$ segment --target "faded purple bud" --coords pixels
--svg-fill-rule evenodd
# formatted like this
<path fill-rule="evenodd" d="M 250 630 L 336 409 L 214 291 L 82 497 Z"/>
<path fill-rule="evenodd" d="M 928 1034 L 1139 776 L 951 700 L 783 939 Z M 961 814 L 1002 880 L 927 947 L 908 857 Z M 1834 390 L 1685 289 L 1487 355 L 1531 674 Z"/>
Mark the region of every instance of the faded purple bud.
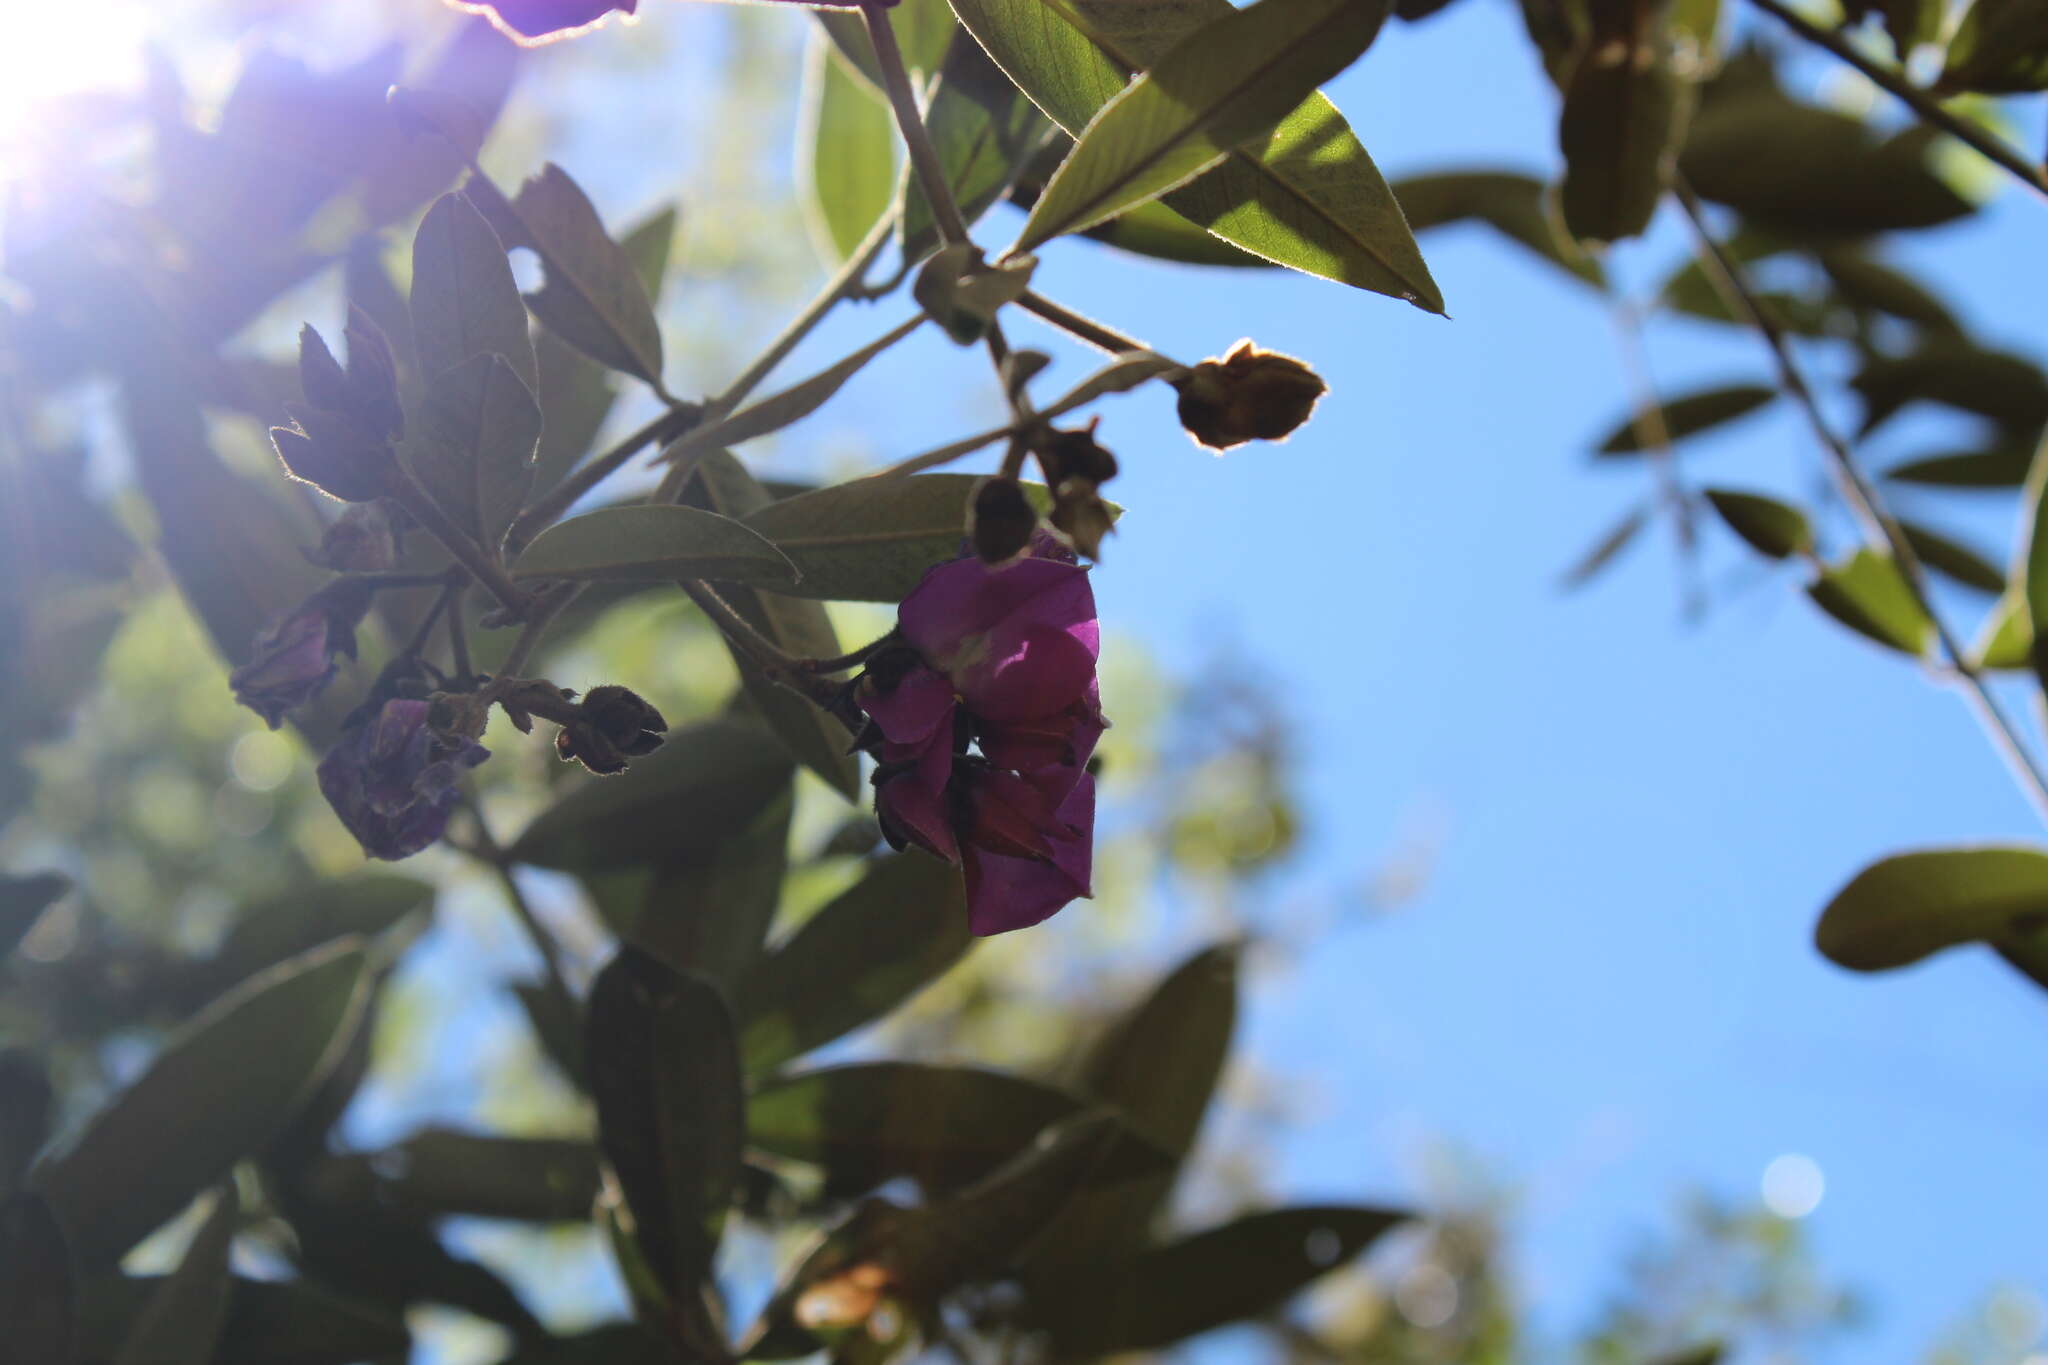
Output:
<path fill-rule="evenodd" d="M 371 593 L 363 586 L 342 579 L 310 597 L 298 607 L 259 631 L 253 640 L 250 659 L 231 673 L 229 683 L 239 701 L 261 715 L 273 730 L 280 726 L 286 713 L 318 697 L 336 673 L 336 656 L 356 657 L 355 631 L 367 610 Z"/>
<path fill-rule="evenodd" d="M 1178 417 L 1186 430 L 1202 445 L 1219 451 L 1255 439 L 1280 441 L 1307 420 L 1327 386 L 1306 364 L 1290 356 L 1258 349 L 1248 340 L 1241 340 L 1222 360 L 1201 361 L 1179 383 Z"/>
<path fill-rule="evenodd" d="M 1038 512 L 1030 503 L 1017 479 L 990 476 L 976 488 L 971 515 L 971 537 L 977 556 L 987 564 L 1000 564 L 1013 558 L 1026 549 L 1039 522 Z"/>
<path fill-rule="evenodd" d="M 429 723 L 430 702 L 396 698 L 344 734 L 322 760 L 317 773 L 321 791 L 341 821 L 370 857 L 396 861 L 421 851 L 440 837 L 459 795 L 458 786 L 462 774 L 486 761 L 489 752 L 471 739 L 440 735 Z"/>

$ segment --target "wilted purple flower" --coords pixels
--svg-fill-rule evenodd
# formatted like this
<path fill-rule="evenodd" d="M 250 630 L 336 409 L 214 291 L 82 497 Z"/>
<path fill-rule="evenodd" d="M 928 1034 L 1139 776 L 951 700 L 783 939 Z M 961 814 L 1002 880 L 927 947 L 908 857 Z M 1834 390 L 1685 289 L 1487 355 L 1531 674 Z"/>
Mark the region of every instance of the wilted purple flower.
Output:
<path fill-rule="evenodd" d="M 994 570 L 973 556 L 932 569 L 899 609 L 899 631 L 908 647 L 878 653 L 854 689 L 854 700 L 872 721 L 867 744 L 877 757 L 876 810 L 884 832 L 896 847 L 910 842 L 964 868 L 973 933 L 986 935 L 1035 924 L 1090 890 L 1094 789 L 1086 765 L 1103 730 L 1095 672 L 1100 634 L 1086 572 L 1052 538 L 1040 535 L 1027 558 Z"/>
<path fill-rule="evenodd" d="M 230 674 L 230 685 L 239 701 L 261 715 L 272 729 L 278 728 L 287 712 L 314 699 L 335 675 L 337 656 L 356 657 L 355 630 L 367 610 L 369 593 L 344 579 L 314 594 L 298 607 L 259 631 L 253 640 L 250 659 Z"/>
<path fill-rule="evenodd" d="M 428 723 L 430 704 L 424 700 L 395 699 L 386 701 L 376 713 L 344 733 L 320 763 L 317 773 L 321 792 L 369 857 L 396 861 L 421 851 L 440 837 L 456 800 L 461 773 L 480 765 L 490 753 L 472 740 L 443 738 Z"/>

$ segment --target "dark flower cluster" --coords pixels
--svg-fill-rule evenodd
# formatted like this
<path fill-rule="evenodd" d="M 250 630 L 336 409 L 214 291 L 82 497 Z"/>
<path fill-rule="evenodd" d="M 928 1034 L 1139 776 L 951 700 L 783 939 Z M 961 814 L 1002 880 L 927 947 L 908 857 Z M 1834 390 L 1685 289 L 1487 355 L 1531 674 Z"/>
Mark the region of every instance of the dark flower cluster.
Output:
<path fill-rule="evenodd" d="M 321 792 L 369 857 L 396 860 L 421 851 L 440 837 L 459 795 L 459 777 L 488 759 L 490 753 L 474 741 L 451 737 L 430 724 L 431 702 L 398 698 L 387 701 L 343 734 L 316 770 Z"/>
<path fill-rule="evenodd" d="M 972 932 L 985 936 L 1036 924 L 1091 890 L 1095 788 L 1088 762 L 1104 729 L 1096 672 L 1100 633 L 1087 570 L 1055 538 L 1040 532 L 1025 557 L 995 568 L 972 556 L 933 568 L 900 606 L 897 632 L 852 685 L 852 702 L 867 719 L 861 744 L 876 757 L 876 811 L 885 835 L 898 849 L 912 843 L 964 869 Z"/>

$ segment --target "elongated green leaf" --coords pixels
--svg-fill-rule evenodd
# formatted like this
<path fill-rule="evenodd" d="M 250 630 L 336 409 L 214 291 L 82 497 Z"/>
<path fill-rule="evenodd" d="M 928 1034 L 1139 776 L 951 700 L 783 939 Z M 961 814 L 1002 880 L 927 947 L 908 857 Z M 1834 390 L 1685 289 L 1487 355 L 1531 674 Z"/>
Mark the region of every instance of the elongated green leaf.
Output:
<path fill-rule="evenodd" d="M 1996 670 L 2028 668 L 2031 664 L 2033 648 L 2032 625 L 2024 592 L 2015 592 L 2008 590 L 1994 605 L 1971 649 L 1971 656 L 1978 669 Z"/>
<path fill-rule="evenodd" d="M 1391 193 L 1371 160 L 1334 106 L 1318 93 L 1286 117 L 1257 155 L 1237 148 L 1217 168 L 1163 197 L 1168 207 L 1255 255 L 1315 275 L 1413 302 L 1431 312 L 1442 312 L 1442 300 Z M 1000 67 L 1049 117 L 1076 136 L 1126 84 L 1129 76 L 1154 64 L 1180 40 L 1205 24 L 1233 12 L 1228 0 L 1194 0 L 1190 3 L 1132 5 L 1119 0 L 1069 0 L 1057 6 L 1034 0 L 954 0 L 955 13 Z"/>
<path fill-rule="evenodd" d="M 1625 550 L 1631 545 L 1650 520 L 1648 507 L 1639 506 L 1630 510 L 1559 575 L 1559 587 L 1566 591 L 1571 591 L 1591 581 L 1603 571 Z"/>
<path fill-rule="evenodd" d="M 858 762 L 849 751 L 852 737 L 836 717 L 790 690 L 767 679 L 747 653 L 727 641 L 753 706 L 796 758 L 849 800 L 857 800 L 860 788 Z M 777 594 L 763 594 L 741 585 L 726 585 L 721 590 L 732 607 L 787 654 L 800 658 L 836 658 L 844 652 L 825 608 L 819 602 Z M 772 501 L 771 494 L 728 451 L 713 450 L 699 458 L 690 494 L 710 510 L 735 518 L 747 517 Z"/>
<path fill-rule="evenodd" d="M 745 519 L 745 524 L 770 540 L 797 565 L 800 576 L 793 584 L 775 586 L 774 591 L 834 600 L 901 601 L 933 564 L 958 557 L 966 532 L 967 509 L 977 480 L 974 476 L 937 474 L 898 478 L 857 480 L 771 503 Z M 1041 486 L 1027 484 L 1026 491 L 1042 509 L 1050 503 Z"/>
<path fill-rule="evenodd" d="M 1933 642 L 1934 626 L 1916 600 L 1892 558 L 1866 548 L 1823 572 L 1807 589 L 1809 595 L 1823 610 L 1851 629 L 1883 645 L 1912 655 L 1924 655 Z"/>
<path fill-rule="evenodd" d="M 798 570 L 768 539 L 729 518 L 694 507 L 657 503 L 607 508 L 572 517 L 546 529 L 523 552 L 513 568 L 515 577 L 607 581 L 652 581 L 713 578 L 752 583 L 788 584 L 795 580 Z"/>
<path fill-rule="evenodd" d="M 232 1181 L 216 1190 L 213 1207 L 188 1247 L 176 1271 L 163 1280 L 127 1334 L 114 1365 L 209 1365 L 215 1357 L 227 1316 L 230 1287 L 229 1253 L 241 1207 Z"/>
<path fill-rule="evenodd" d="M 340 880 L 305 881 L 278 895 L 251 903 L 240 912 L 212 955 L 193 972 L 193 986 L 202 1001 L 229 992 L 246 977 L 347 934 L 373 940 L 431 904 L 435 892 L 429 884 L 406 877 L 380 873 L 359 873 Z"/>
<path fill-rule="evenodd" d="M 1812 552 L 1815 542 L 1812 527 L 1801 509 L 1777 499 L 1743 491 L 1709 488 L 1702 492 L 1731 530 L 1758 552 L 1774 559 L 1783 559 Z"/>
<path fill-rule="evenodd" d="M 0 1201 L 15 1193 L 34 1156 L 48 1138 L 54 1092 L 42 1063 L 24 1048 L 0 1047 Z"/>
<path fill-rule="evenodd" d="M 738 996 L 742 1051 L 749 1074 L 759 1074 L 837 1038 L 895 1008 L 957 962 L 971 945 L 959 869 L 915 851 L 877 858 L 861 880 L 822 909 L 753 968 Z"/>
<path fill-rule="evenodd" d="M 1203 229 L 1158 201 L 1138 205 L 1083 232 L 1083 236 L 1135 254 L 1191 265 L 1237 268 L 1273 268 L 1277 262 L 1255 255 Z"/>
<path fill-rule="evenodd" d="M 952 45 L 925 117 L 940 164 L 963 217 L 971 226 L 1014 185 L 1053 126 L 988 57 L 972 40 Z M 938 245 L 938 233 L 929 202 L 914 176 L 908 183 L 900 234 L 906 261 L 920 261 Z"/>
<path fill-rule="evenodd" d="M 867 83 L 854 75 L 822 30 L 814 33 L 806 61 L 804 111 L 801 128 L 805 206 L 814 242 L 827 260 L 837 262 L 847 259 L 893 201 L 897 188 L 896 147 L 894 121 L 885 100 Z"/>
<path fill-rule="evenodd" d="M 1565 88 L 1558 140 L 1566 165 L 1559 201 L 1566 230 L 1585 241 L 1608 242 L 1639 235 L 1647 228 L 1664 191 L 1665 157 L 1682 126 L 1682 87 L 1662 55 L 1627 41 L 1603 41 L 1597 34 L 1574 68 Z"/>
<path fill-rule="evenodd" d="M 1883 472 L 1885 477 L 1897 481 L 1938 487 L 1984 489 L 2018 488 L 2024 482 L 2033 457 L 2032 448 L 2020 445 L 2009 445 L 1993 449 L 1932 455 L 1904 462 Z"/>
<path fill-rule="evenodd" d="M 941 1193 L 981 1178 L 1031 1145 L 1041 1130 L 1077 1113 L 1082 1103 L 1061 1090 L 998 1072 L 898 1062 L 881 1062 L 819 1069 L 757 1087 L 748 1107 L 749 1141 L 762 1150 L 822 1167 L 828 1197 L 851 1197 L 898 1177 L 914 1178 L 927 1193 Z"/>
<path fill-rule="evenodd" d="M 515 861 L 584 874 L 616 871 L 621 864 L 655 864 L 699 856 L 742 831 L 787 787 L 792 767 L 781 745 L 762 727 L 742 720 L 714 719 L 672 730 L 662 748 L 617 776 L 593 779 L 576 786 L 529 825 L 509 851 Z"/>
<path fill-rule="evenodd" d="M 368 1156 L 335 1159 L 334 1166 L 360 1166 L 364 1169 L 323 1175 L 339 1184 L 360 1179 L 374 1186 L 376 1199 L 395 1209 L 428 1217 L 467 1216 L 541 1222 L 588 1220 L 600 1186 L 596 1149 L 587 1140 L 503 1137 L 427 1127 L 388 1150 Z"/>
<path fill-rule="evenodd" d="M 428 382 L 479 357 L 501 356 L 532 392 L 539 383 L 526 312 L 511 272 L 505 245 L 467 196 L 453 193 L 442 196 L 427 213 L 414 239 L 410 313 L 422 380 Z"/>
<path fill-rule="evenodd" d="M 1364 54 L 1386 17 L 1386 4 L 1355 0 L 1260 0 L 1246 9 L 1222 14 L 1185 38 L 1098 111 L 1037 200 L 1014 250 L 1027 251 L 1057 236 L 1088 227 L 1187 182 L 1240 146 L 1265 137 L 1302 101 Z"/>
<path fill-rule="evenodd" d="M 844 384 L 875 358 L 909 335 L 927 320 L 922 314 L 906 320 L 880 338 L 825 369 L 796 384 L 742 408 L 722 420 L 697 427 L 665 448 L 663 456 L 671 462 L 687 460 L 705 451 L 725 448 L 784 429 L 810 415 L 835 395 Z"/>
<path fill-rule="evenodd" d="M 1051 1302 L 1044 1323 L 1063 1358 L 1084 1358 L 1158 1349 L 1207 1331 L 1273 1311 L 1318 1278 L 1352 1259 L 1409 1216 L 1393 1210 L 1348 1205 L 1291 1207 L 1255 1213 L 1147 1252 L 1076 1295 Z"/>
<path fill-rule="evenodd" d="M 354 1365 L 362 1361 L 403 1360 L 412 1345 L 403 1320 L 298 1281 L 263 1281 L 237 1277 L 231 1281 L 226 1318 L 212 1365 Z M 110 1277 L 84 1283 L 81 1295 L 79 1358 L 91 1362 L 112 1360 L 128 1328 L 161 1291 L 163 1278 L 146 1277 Z"/>
<path fill-rule="evenodd" d="M 1926 567 L 1940 573 L 1965 586 L 1994 594 L 2004 591 L 2004 574 L 1971 547 L 1918 523 L 1901 520 L 1900 527 L 1912 549 Z"/>
<path fill-rule="evenodd" d="M 525 300 L 535 316 L 557 335 L 602 364 L 639 377 L 659 389 L 661 382 L 662 342 L 649 291 L 633 260 L 609 235 L 581 187 L 552 162 L 525 183 L 509 207 L 521 229 L 521 240 L 509 244 L 530 246 L 541 256 L 545 271 L 543 287 Z"/>
<path fill-rule="evenodd" d="M 742 1085 L 731 1014 L 719 989 L 705 977 L 669 968 L 629 945 L 622 948 L 592 984 L 586 1027 L 586 1070 L 598 1112 L 599 1144 L 634 1215 L 638 1245 L 670 1300 L 693 1296 L 711 1273 L 711 1260 L 739 1177 L 744 1120 Z"/>
<path fill-rule="evenodd" d="M 1817 256 L 1839 295 L 1855 307 L 1875 310 L 1937 332 L 1956 333 L 1961 330 L 1953 314 L 1940 299 L 1911 276 L 1893 266 L 1877 261 L 1853 248 L 1839 247 L 1819 251 Z"/>
<path fill-rule="evenodd" d="M 1998 422 L 2015 441 L 2033 441 L 2048 418 L 2048 377 L 2037 364 L 2023 357 L 1978 347 L 1962 338 L 1925 335 L 1916 350 L 1903 356 L 1868 356 L 1851 383 L 1864 402 L 1865 416 L 1861 434 L 1868 435 L 1911 404 L 1927 403 L 1980 415 Z"/>
<path fill-rule="evenodd" d="M 1753 385 L 1733 385 L 1688 394 L 1660 404 L 1663 431 L 1672 443 L 1733 421 L 1761 409 L 1777 397 L 1776 389 Z M 1597 448 L 1601 455 L 1639 454 L 1646 446 L 1643 432 L 1655 429 L 1656 421 L 1638 413 L 1621 422 Z"/>
<path fill-rule="evenodd" d="M 887 12 L 908 72 L 920 83 L 938 71 L 950 52 L 958 27 L 945 0 L 902 0 Z M 879 92 L 884 85 L 862 15 L 845 10 L 813 10 L 813 15 L 842 56 L 870 87 Z"/>
<path fill-rule="evenodd" d="M 740 983 L 761 955 L 781 895 L 793 803 L 787 791 L 765 809 L 747 829 L 699 857 L 681 860 L 658 867 L 644 896 L 640 914 L 628 932 L 631 942 L 676 969 L 696 972 L 713 981 L 730 996 L 736 996 Z"/>
<path fill-rule="evenodd" d="M 40 873 L 23 877 L 0 877 L 0 960 L 4 960 L 27 934 L 45 910 L 70 890 L 70 880 L 56 873 Z"/>
<path fill-rule="evenodd" d="M 1468 220 L 1479 220 L 1546 261 L 1588 282 L 1599 284 L 1605 277 L 1599 263 L 1573 241 L 1552 214 L 1545 185 L 1533 177 L 1508 171 L 1474 170 L 1417 176 L 1395 182 L 1392 189 L 1414 232 Z"/>
<path fill-rule="evenodd" d="M 76 1286 L 63 1230 L 44 1200 L 29 1193 L 0 1200 L 0 1321 L 6 1328 L 0 1335 L 0 1365 L 42 1365 L 72 1361 L 78 1314 Z"/>
<path fill-rule="evenodd" d="M 1940 92 L 2024 93 L 2048 89 L 2048 9 L 2033 0 L 1974 0 L 1951 38 L 1944 67 L 1935 89 Z"/>
<path fill-rule="evenodd" d="M 419 483 L 457 526 L 487 550 L 495 550 L 531 488 L 542 418 L 531 392 L 501 356 L 476 356 L 430 381 L 425 399 L 414 416 L 400 456 Z"/>
<path fill-rule="evenodd" d="M 96 1115 L 74 1142 L 38 1162 L 30 1184 L 50 1202 L 81 1268 L 105 1267 L 229 1170 L 235 1162 L 256 1153 L 284 1129 L 339 1057 L 368 996 L 364 954 L 357 940 L 344 939 L 276 966 L 248 980 L 192 1020 L 166 1047 L 147 1071 Z"/>
<path fill-rule="evenodd" d="M 1180 1163 L 1190 1152 L 1227 1058 L 1236 1018 L 1239 952 L 1235 945 L 1220 945 L 1191 956 L 1118 1021 L 1088 1050 L 1079 1067 L 1073 1088 L 1083 1097 L 1109 1105 L 1139 1135 Z M 1091 1195 L 1077 1202 L 1039 1245 L 1026 1267 L 1028 1279 L 1063 1292 L 1134 1251 L 1149 1238 L 1153 1222 L 1173 1187 L 1173 1170 L 1118 1189 Z"/>
<path fill-rule="evenodd" d="M 1888 857 L 1859 872 L 1827 905 L 1816 928 L 1816 945 L 1831 961 L 1858 971 L 1877 971 L 1908 965 L 1944 948 L 1976 941 L 1993 942 L 2032 934 L 2048 926 L 2048 851 L 2018 846 L 1979 846 L 1918 851 Z"/>

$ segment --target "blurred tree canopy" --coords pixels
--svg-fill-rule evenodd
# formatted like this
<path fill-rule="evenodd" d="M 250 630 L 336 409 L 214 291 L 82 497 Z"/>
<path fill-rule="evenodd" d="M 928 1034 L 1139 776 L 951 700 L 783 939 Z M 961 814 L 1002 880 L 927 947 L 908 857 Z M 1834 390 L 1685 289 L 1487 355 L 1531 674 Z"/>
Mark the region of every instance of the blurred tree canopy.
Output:
<path fill-rule="evenodd" d="M 1754 335 L 1755 370 L 1699 392 L 1633 395 L 1597 458 L 1642 470 L 1647 494 L 1567 575 L 1586 582 L 1661 521 L 1698 562 L 1712 522 L 1839 624 L 1953 684 L 2044 812 L 2043 764 L 2011 713 L 2041 702 L 2048 374 L 1975 338 L 1890 244 L 2048 181 L 2005 124 L 2002 99 L 2048 88 L 2048 29 L 2036 0 L 1862 0 L 1829 17 L 1762 0 L 1519 0 L 1531 54 L 1556 84 L 1561 178 L 1489 165 L 1386 181 L 1321 86 L 1366 54 L 1385 24 L 1429 22 L 1441 0 L 930 0 L 734 13 L 690 287 L 717 328 L 675 325 L 677 206 L 624 223 L 545 154 L 546 106 L 520 93 L 521 43 L 578 28 L 592 64 L 659 73 L 678 59 L 592 2 L 390 3 L 335 18 L 337 62 L 244 45 L 225 83 L 196 85 L 174 45 L 136 87 L 53 102 L 9 191 L 0 248 L 0 697 L 0 1362 L 28 1365 L 328 1365 L 403 1361 L 1072 1360 L 1169 1351 L 1223 1328 L 1241 1350 L 1296 1361 L 1490 1362 L 1539 1355 L 1500 1264 L 1500 1197 L 1463 1178 L 1428 1206 L 1274 1203 L 1261 1179 L 1257 1072 L 1232 1050 L 1242 991 L 1317 932 L 1264 913 L 1263 889 L 1302 828 L 1287 717 L 1250 663 L 1187 689 L 1118 647 L 1087 586 L 1121 513 L 1092 413 L 1141 385 L 1169 385 L 1190 439 L 1215 449 L 1286 437 L 1324 392 L 1312 363 L 1246 343 L 1213 359 L 1158 351 L 1032 286 L 1039 251 L 1131 252 L 1208 270 L 1296 270 L 1367 307 L 1446 310 L 1423 249 L 1432 231 L 1470 223 L 1611 303 L 1637 334 L 1674 317 Z M 1600 1362 L 1701 1361 L 1816 1349 L 1857 1317 L 1784 1217 L 1701 1198 L 1627 1263 L 1616 1299 L 1572 1352 Z M 1856 873 L 1818 917 L 1818 950 L 1862 972 L 1977 943 L 2048 988 L 2048 848 L 1914 849 Z M 1004 406 L 955 441 L 812 483 L 761 478 L 746 449 L 826 410 L 869 361 L 929 324 L 999 382 Z M 1684 443 L 1780 403 L 1809 418 L 1820 475 L 1807 499 L 1693 481 Z M 805 34 L 798 206 L 750 202 L 763 121 Z M 1898 488 L 1991 491 L 2010 507 L 2012 549 L 1996 553 L 1891 510 Z M 1688 223 L 1695 245 L 1645 301 L 1611 282 L 1603 253 L 1664 211 Z M 765 216 L 799 211 L 830 279 L 749 361 L 729 355 L 801 272 Z M 1784 55 L 1808 47 L 1855 68 L 1891 102 L 1864 118 L 1801 91 Z M 891 321 L 870 344 L 799 377 L 782 364 L 825 315 L 859 303 Z M 1869 467 L 1865 444 L 1922 404 L 1966 418 L 1969 443 Z M 1095 355 L 1091 374 L 1059 393 L 1005 326 L 1026 313 Z M 1942 1361 L 2010 1358 L 2013 1310 L 1993 1300 L 1936 1348 Z M 1170 899 L 1203 934 L 1166 958 L 1140 944 L 1142 907 Z M 1056 957 L 1030 926 L 1090 895 L 1087 958 Z M 195 14 L 193 31 L 230 42 L 274 5 Z M 679 372 L 729 373 L 718 391 L 683 396 Z"/>

